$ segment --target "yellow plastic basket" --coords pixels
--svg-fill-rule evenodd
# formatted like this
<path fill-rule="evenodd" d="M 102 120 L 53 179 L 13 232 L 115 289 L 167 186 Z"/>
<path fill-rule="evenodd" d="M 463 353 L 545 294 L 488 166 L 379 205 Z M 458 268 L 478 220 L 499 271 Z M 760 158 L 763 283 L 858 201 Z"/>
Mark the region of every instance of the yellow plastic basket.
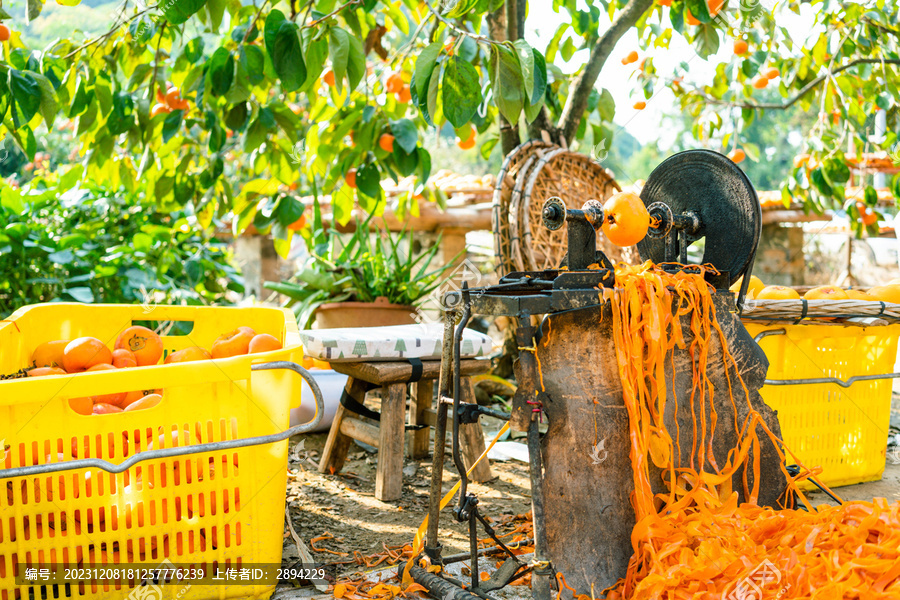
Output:
<path fill-rule="evenodd" d="M 141 581 L 93 580 L 83 584 L 44 586 L 22 582 L 22 568 L 135 564 L 157 566 L 164 561 L 216 568 L 281 564 L 287 462 L 287 437 L 309 427 L 289 428 L 289 409 L 300 400 L 301 375 L 309 374 L 291 362 L 302 358 L 294 315 L 282 309 L 108 305 L 56 303 L 25 307 L 0 324 L 0 373 L 10 374 L 26 366 L 35 347 L 46 341 L 92 335 L 112 345 L 120 331 L 134 323 L 178 321 L 190 333 L 163 337 L 165 353 L 195 345 L 209 349 L 217 336 L 243 325 L 275 336 L 284 344 L 284 350 L 213 360 L 52 377 L 0 380 L 0 440 L 5 440 L 6 456 L 0 463 L 0 480 L 7 489 L 0 497 L 0 600 L 51 597 L 126 598 Z M 153 409 L 84 417 L 67 406 L 70 397 L 164 388 L 163 401 Z M 235 582 L 225 585 L 163 586 L 161 596 L 191 599 L 268 596 L 274 589 L 274 580 L 250 584 Z M 99 458 L 115 470 L 130 467 L 118 474 L 100 468 Z M 65 463 L 95 459 L 88 467 Z M 27 468 L 29 475 L 9 477 Z"/>
<path fill-rule="evenodd" d="M 765 325 L 745 323 L 748 332 L 755 337 L 765 332 L 759 343 L 770 363 L 766 383 L 761 391 L 762 398 L 777 411 L 785 443 L 807 467 L 821 466 L 823 470 L 817 479 L 829 486 L 840 486 L 881 479 L 885 465 L 892 387 L 892 379 L 884 377 L 894 371 L 900 325 L 863 327 L 811 324 Z M 806 383 L 795 380 L 834 378 L 842 382 Z M 813 484 L 805 483 L 803 487 L 811 489 Z"/>

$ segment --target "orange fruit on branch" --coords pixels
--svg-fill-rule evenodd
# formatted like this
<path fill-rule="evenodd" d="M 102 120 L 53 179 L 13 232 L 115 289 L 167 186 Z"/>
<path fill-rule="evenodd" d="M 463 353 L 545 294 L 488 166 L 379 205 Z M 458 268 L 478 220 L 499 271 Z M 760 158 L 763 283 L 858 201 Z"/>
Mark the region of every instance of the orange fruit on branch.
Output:
<path fill-rule="evenodd" d="M 168 106 L 172 108 L 176 108 L 175 103 L 180 100 L 180 89 L 176 87 L 172 87 L 168 89 L 165 95 L 165 102 Z"/>
<path fill-rule="evenodd" d="M 741 55 L 745 54 L 748 50 L 748 42 L 739 39 L 734 41 L 733 48 L 733 52 L 737 55 Z"/>
<path fill-rule="evenodd" d="M 465 140 L 459 140 L 457 143 L 458 147 L 465 150 L 470 149 L 474 147 L 476 143 L 476 136 L 472 135 Z"/>
<path fill-rule="evenodd" d="M 388 93 L 398 93 L 402 89 L 404 84 L 402 76 L 399 72 L 394 72 L 387 77 L 385 84 L 385 88 Z"/>
<path fill-rule="evenodd" d="M 650 222 L 650 216 L 643 202 L 638 195 L 631 192 L 618 192 L 609 198 L 603 205 L 604 221 L 602 227 L 604 233 L 611 242 L 621 247 L 633 246 L 644 238 L 649 228 Z"/>
<path fill-rule="evenodd" d="M 878 222 L 878 215 L 868 206 L 862 202 L 858 202 L 855 204 L 860 215 L 860 219 L 865 226 L 873 225 Z"/>
<path fill-rule="evenodd" d="M 211 355 L 213 359 L 225 358 L 234 356 L 247 354 L 249 350 L 249 344 L 256 334 L 254 330 L 248 327 L 242 326 L 232 331 L 222 335 L 213 342 Z"/>
<path fill-rule="evenodd" d="M 643 110 L 646 106 L 646 102 L 642 101 L 637 101 L 639 102 L 634 103 L 633 108 L 637 110 Z"/>
<path fill-rule="evenodd" d="M 248 353 L 250 354 L 273 351 L 282 349 L 282 344 L 274 336 L 264 333 L 255 335 L 251 340 L 248 347 Z"/>
<path fill-rule="evenodd" d="M 164 364 L 168 364 L 188 362 L 203 360 L 207 360 L 212 358 L 209 352 L 202 348 L 197 346 L 193 346 L 172 353 L 167 356 L 164 361 Z"/>
<path fill-rule="evenodd" d="M 764 73 L 765 77 L 770 80 L 776 78 L 780 76 L 780 70 L 774 67 L 772 67 L 767 69 Z"/>
<path fill-rule="evenodd" d="M 170 108 L 164 104 L 155 104 L 151 110 L 150 114 L 151 118 L 153 118 L 160 114 L 166 114 L 171 112 Z"/>
<path fill-rule="evenodd" d="M 378 144 L 381 149 L 392 154 L 393 150 L 395 137 L 392 134 L 384 133 L 379 137 Z"/>
<path fill-rule="evenodd" d="M 768 84 L 769 79 L 764 76 L 760 75 L 752 80 L 752 86 L 756 89 L 764 89 Z"/>
<path fill-rule="evenodd" d="M 741 163 L 746 157 L 745 153 L 742 149 L 738 148 L 733 150 L 728 154 L 728 158 L 736 164 Z"/>
<path fill-rule="evenodd" d="M 329 69 L 323 76 L 323 81 L 328 85 L 333 87 L 335 84 L 335 75 L 333 71 Z"/>
<path fill-rule="evenodd" d="M 138 366 L 154 365 L 158 363 L 163 353 L 163 344 L 160 336 L 148 328 L 141 326 L 133 326 L 127 328 L 119 334 L 113 348 L 130 350 L 134 355 Z"/>
<path fill-rule="evenodd" d="M 755 296 L 756 299 L 761 300 L 787 300 L 800 299 L 800 294 L 792 288 L 787 286 L 771 285 L 760 290 Z"/>
<path fill-rule="evenodd" d="M 357 169 L 352 168 L 347 171 L 344 177 L 346 183 L 349 187 L 353 188 L 357 187 L 356 181 Z"/>
<path fill-rule="evenodd" d="M 75 373 L 84 371 L 98 364 L 110 364 L 112 360 L 112 352 L 99 339 L 91 337 L 80 337 L 69 342 L 64 349 L 63 366 L 68 373 Z"/>
<path fill-rule="evenodd" d="M 627 65 L 636 62 L 638 59 L 638 52 L 633 50 L 627 54 L 621 61 L 623 65 Z"/>
<path fill-rule="evenodd" d="M 0 42 L 6 41 L 10 39 L 11 33 L 9 27 L 4 24 L 0 23 Z"/>
<path fill-rule="evenodd" d="M 689 9 L 685 9 L 685 21 L 690 25 L 695 26 L 700 24 L 700 21 L 695 18 L 691 13 Z"/>
<path fill-rule="evenodd" d="M 65 348 L 70 340 L 56 340 L 41 344 L 36 348 L 32 354 L 32 364 L 37 367 L 63 367 L 63 357 Z"/>
<path fill-rule="evenodd" d="M 844 300 L 848 299 L 847 293 L 839 287 L 835 286 L 819 286 L 808 291 L 804 294 L 804 298 L 808 300 L 816 300 L 820 299 L 835 300 Z"/>
<path fill-rule="evenodd" d="M 406 103 L 410 102 L 411 98 L 411 93 L 409 85 L 404 85 L 401 89 L 396 95 L 396 100 L 401 103 Z"/>

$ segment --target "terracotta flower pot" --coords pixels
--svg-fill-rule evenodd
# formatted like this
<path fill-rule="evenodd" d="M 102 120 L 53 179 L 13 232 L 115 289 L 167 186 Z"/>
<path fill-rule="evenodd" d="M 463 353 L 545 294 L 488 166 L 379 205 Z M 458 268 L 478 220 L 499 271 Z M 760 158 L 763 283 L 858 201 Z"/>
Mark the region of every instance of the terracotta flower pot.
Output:
<path fill-rule="evenodd" d="M 317 329 L 323 329 L 353 327 L 370 327 L 413 324 L 415 311 L 413 306 L 388 303 L 387 297 L 379 297 L 373 302 L 351 302 L 329 303 L 321 305 L 316 311 L 316 318 L 315 325 Z"/>

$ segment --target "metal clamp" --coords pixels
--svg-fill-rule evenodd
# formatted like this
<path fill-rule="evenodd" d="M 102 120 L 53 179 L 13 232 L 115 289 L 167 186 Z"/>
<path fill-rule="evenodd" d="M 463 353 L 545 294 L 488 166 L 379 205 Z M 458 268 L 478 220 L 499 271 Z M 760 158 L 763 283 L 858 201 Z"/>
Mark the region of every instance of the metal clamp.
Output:
<path fill-rule="evenodd" d="M 808 378 L 790 379 L 767 379 L 764 381 L 765 385 L 783 386 L 788 385 L 818 384 L 831 383 L 838 385 L 844 388 L 848 388 L 858 381 L 873 381 L 900 378 L 900 372 L 885 374 L 876 374 L 852 376 L 845 380 L 835 377 Z M 758 344 L 763 338 L 776 335 L 786 335 L 786 331 L 783 327 L 778 329 L 770 330 L 761 332 L 754 337 L 754 341 Z"/>
<path fill-rule="evenodd" d="M 313 430 L 320 424 L 324 414 L 324 407 L 321 390 L 312 376 L 306 369 L 295 363 L 288 361 L 276 361 L 251 366 L 252 371 L 288 369 L 298 373 L 308 384 L 314 396 L 316 409 L 312 420 L 275 434 L 216 442 L 211 442 L 183 447 L 165 448 L 138 452 L 117 465 L 101 459 L 91 458 L 79 459 L 62 462 L 11 468 L 0 470 L 0 479 L 15 477 L 39 475 L 88 468 L 95 468 L 112 473 L 122 473 L 138 463 L 150 460 L 175 457 L 268 444 L 285 440 L 295 435 Z"/>

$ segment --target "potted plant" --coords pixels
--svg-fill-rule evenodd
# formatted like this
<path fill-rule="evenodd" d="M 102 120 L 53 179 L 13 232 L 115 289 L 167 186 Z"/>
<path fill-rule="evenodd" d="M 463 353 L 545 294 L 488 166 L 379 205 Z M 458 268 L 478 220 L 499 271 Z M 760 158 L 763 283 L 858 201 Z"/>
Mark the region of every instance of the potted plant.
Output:
<path fill-rule="evenodd" d="M 411 249 L 413 240 L 412 232 L 396 234 L 374 231 L 370 227 L 371 216 L 364 221 L 357 220 L 356 229 L 350 234 L 341 234 L 333 227 L 325 228 L 322 223 L 320 207 L 315 203 L 311 228 L 304 236 L 309 253 L 308 261 L 289 282 L 266 282 L 265 287 L 287 296 L 302 328 L 310 328 L 315 321 L 317 328 L 382 326 L 414 323 L 415 305 L 440 285 L 441 276 L 453 263 L 429 270 L 440 244 L 417 256 L 401 248 L 404 238 Z"/>

